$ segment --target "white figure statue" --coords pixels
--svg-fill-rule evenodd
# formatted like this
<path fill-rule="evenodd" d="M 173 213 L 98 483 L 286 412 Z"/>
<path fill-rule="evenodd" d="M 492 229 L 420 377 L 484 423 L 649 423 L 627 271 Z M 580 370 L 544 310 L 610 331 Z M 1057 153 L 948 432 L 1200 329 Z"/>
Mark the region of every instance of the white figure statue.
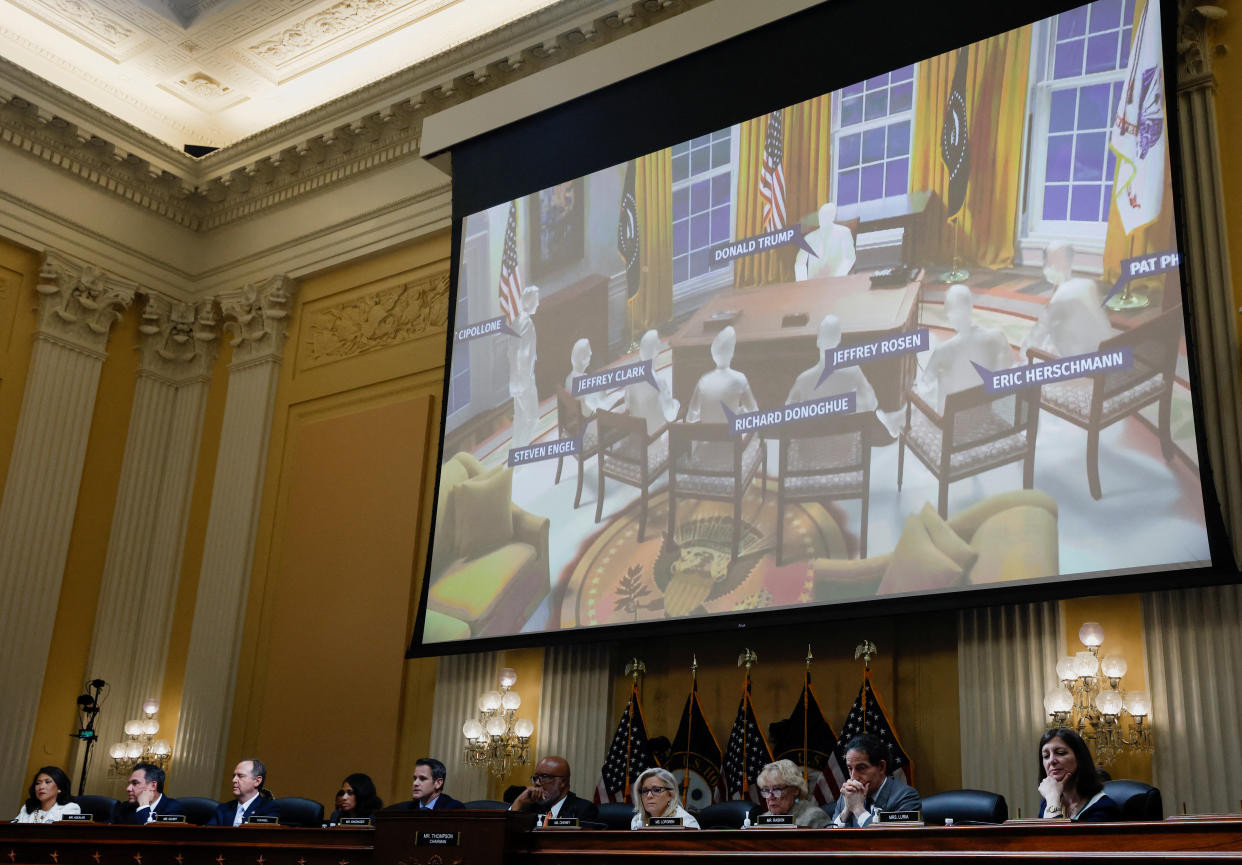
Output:
<path fill-rule="evenodd" d="M 571 371 L 565 378 L 565 389 L 572 394 L 573 390 L 573 380 L 577 377 L 585 374 L 592 357 L 592 349 L 588 338 L 580 338 L 574 344 L 571 350 Z M 577 398 L 584 419 L 590 418 L 601 404 L 602 394 L 597 392 L 586 394 Z"/>
<path fill-rule="evenodd" d="M 680 408 L 680 402 L 673 397 L 669 379 L 671 371 L 666 369 L 655 373 L 657 387 L 644 380 L 626 386 L 624 390 L 625 411 L 631 416 L 645 418 L 648 434 L 652 433 L 664 424 L 675 419 Z M 640 341 L 639 359 L 654 362 L 661 348 L 658 332 L 653 328 L 644 333 Z"/>
<path fill-rule="evenodd" d="M 733 326 L 725 326 L 713 340 L 710 350 L 716 368 L 700 377 L 693 393 L 686 417 L 688 422 L 724 422 L 726 418 L 722 406 L 727 406 L 733 413 L 743 413 L 757 410 L 758 406 L 746 376 L 730 367 L 736 346 L 736 334 Z"/>
<path fill-rule="evenodd" d="M 1021 346 L 1021 356 L 1025 360 L 1027 349 L 1033 347 L 1048 351 L 1059 356 L 1070 356 L 1097 351 L 1100 342 L 1112 336 L 1115 332 L 1101 303 L 1097 282 L 1088 278 L 1072 278 L 1073 247 L 1066 243 L 1055 243 L 1046 248 L 1044 274 L 1046 280 L 1055 287 L 1052 297 L 1034 326 L 1024 339 Z"/>
<path fill-rule="evenodd" d="M 980 327 L 973 323 L 973 297 L 968 287 L 961 284 L 954 284 L 947 289 L 943 311 L 956 334 L 932 348 L 928 362 L 919 379 L 919 393 L 942 412 L 945 399 L 948 395 L 980 385 L 982 380 L 974 362 L 990 370 L 1007 369 L 1013 365 L 1013 353 L 1003 332 L 998 329 Z"/>
<path fill-rule="evenodd" d="M 518 336 L 509 338 L 508 347 L 509 375 L 509 392 L 513 402 L 513 424 L 511 442 L 511 447 L 524 447 L 530 444 L 534 436 L 539 414 L 539 405 L 535 375 L 535 366 L 537 355 L 536 332 L 532 317 L 539 305 L 539 287 L 529 284 L 523 291 L 520 300 L 520 313 L 511 326 Z"/>
<path fill-rule="evenodd" d="M 805 235 L 805 241 L 815 252 L 814 257 L 803 249 L 799 249 L 795 257 L 794 268 L 795 280 L 800 281 L 819 276 L 842 276 L 848 274 L 854 266 L 856 255 L 852 232 L 846 227 L 835 223 L 836 207 L 834 203 L 825 203 L 818 211 L 819 227 Z"/>
<path fill-rule="evenodd" d="M 819 353 L 816 364 L 798 375 L 787 397 L 786 405 L 852 392 L 856 392 L 856 411 L 862 413 L 876 409 L 878 402 L 871 384 L 858 366 L 848 366 L 832 371 L 826 379 L 819 383 L 825 367 L 825 351 L 835 349 L 841 342 L 841 324 L 837 315 L 827 314 L 820 322 L 816 343 Z"/>

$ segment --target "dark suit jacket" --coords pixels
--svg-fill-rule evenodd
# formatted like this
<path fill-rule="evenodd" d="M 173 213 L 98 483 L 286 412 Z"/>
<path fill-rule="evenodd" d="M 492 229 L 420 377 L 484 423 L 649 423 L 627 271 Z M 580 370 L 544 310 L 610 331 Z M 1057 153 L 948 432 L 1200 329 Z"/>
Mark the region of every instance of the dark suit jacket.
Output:
<path fill-rule="evenodd" d="M 874 811 L 898 811 L 921 810 L 921 798 L 917 790 L 889 775 L 872 802 Z M 845 807 L 844 796 L 837 801 L 833 814 L 834 823 Z M 856 821 L 853 813 L 844 815 L 844 823 L 846 827 L 856 827 Z M 867 826 L 876 825 L 875 820 L 866 823 Z"/>
<path fill-rule="evenodd" d="M 1107 795 L 1103 795 L 1090 803 L 1072 819 L 1078 822 L 1114 822 L 1123 820 L 1122 812 L 1120 806 Z M 1039 815 L 1042 819 L 1046 806 L 1046 802 L 1041 799 Z"/>
<path fill-rule="evenodd" d="M 118 803 L 109 821 L 115 824 L 133 824 L 140 825 L 147 822 L 145 813 L 141 818 L 137 814 L 145 809 L 141 807 L 135 802 Z M 155 807 L 155 814 L 163 814 L 184 815 L 186 812 L 179 801 L 166 795 L 162 795 Z"/>
<path fill-rule="evenodd" d="M 577 796 L 570 791 L 566 796 L 565 800 L 560 809 L 558 817 L 575 818 L 593 821 L 598 820 L 598 807 L 592 802 Z M 549 809 L 538 809 L 545 812 Z"/>
<path fill-rule="evenodd" d="M 235 799 L 217 807 L 216 812 L 206 825 L 211 826 L 233 826 L 238 803 Z M 246 817 L 257 815 L 271 815 L 279 817 L 281 808 L 272 800 L 259 795 L 250 805 L 243 817 L 243 823 Z"/>
<path fill-rule="evenodd" d="M 455 810 L 464 808 L 463 803 L 446 794 L 441 793 L 434 802 L 431 810 L 435 811 L 450 810 Z M 422 810 L 419 803 L 413 800 L 409 800 L 393 806 L 394 809 L 415 811 Z"/>

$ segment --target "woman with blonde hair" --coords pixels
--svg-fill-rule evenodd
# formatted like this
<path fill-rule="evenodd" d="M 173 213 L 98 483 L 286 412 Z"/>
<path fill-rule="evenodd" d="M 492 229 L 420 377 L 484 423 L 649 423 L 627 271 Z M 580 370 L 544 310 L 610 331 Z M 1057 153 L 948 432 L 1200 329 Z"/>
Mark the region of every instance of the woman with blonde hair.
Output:
<path fill-rule="evenodd" d="M 651 819 L 657 817 L 677 817 L 682 819 L 682 828 L 700 828 L 695 817 L 682 807 L 675 777 L 668 771 L 658 768 L 650 768 L 640 774 L 633 787 L 633 799 L 636 812 L 631 822 L 631 829 L 649 828 Z"/>
<path fill-rule="evenodd" d="M 832 823 L 831 819 L 825 811 L 809 798 L 806 783 L 798 766 L 788 759 L 782 759 L 766 765 L 757 776 L 756 782 L 767 809 L 761 816 L 793 814 L 795 826 L 811 828 L 826 828 Z"/>

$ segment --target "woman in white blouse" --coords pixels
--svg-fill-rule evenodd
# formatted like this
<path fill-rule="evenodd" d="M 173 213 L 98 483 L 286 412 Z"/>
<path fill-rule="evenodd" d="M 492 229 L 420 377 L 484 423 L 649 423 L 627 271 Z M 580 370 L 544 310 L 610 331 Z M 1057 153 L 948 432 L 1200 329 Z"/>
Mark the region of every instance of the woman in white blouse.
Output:
<path fill-rule="evenodd" d="M 649 768 L 640 774 L 633 788 L 635 812 L 631 822 L 631 829 L 649 828 L 651 819 L 657 817 L 671 817 L 682 818 L 681 828 L 699 829 L 697 819 L 682 807 L 675 777 L 666 770 L 658 768 Z"/>
<path fill-rule="evenodd" d="M 65 814 L 80 814 L 81 810 L 77 803 L 70 801 L 70 781 L 62 769 L 52 766 L 47 766 L 38 770 L 29 788 L 29 797 L 19 814 L 13 822 L 20 823 L 44 823 L 60 821 Z"/>

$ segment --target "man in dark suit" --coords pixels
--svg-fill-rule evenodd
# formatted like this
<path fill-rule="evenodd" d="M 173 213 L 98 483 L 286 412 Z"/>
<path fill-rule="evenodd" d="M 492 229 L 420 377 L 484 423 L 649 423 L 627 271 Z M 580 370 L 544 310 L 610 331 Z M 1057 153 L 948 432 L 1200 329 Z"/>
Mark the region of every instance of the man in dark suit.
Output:
<path fill-rule="evenodd" d="M 238 763 L 232 776 L 232 789 L 235 800 L 220 805 L 206 825 L 213 826 L 240 826 L 248 817 L 269 815 L 279 818 L 279 807 L 264 788 L 266 777 L 266 766 L 258 759 L 246 759 Z"/>
<path fill-rule="evenodd" d="M 185 815 L 184 809 L 179 801 L 163 795 L 165 778 L 164 770 L 150 763 L 138 763 L 134 765 L 126 787 L 128 801 L 117 805 L 111 818 L 111 823 L 141 825 L 155 820 L 155 816 L 164 814 Z"/>
<path fill-rule="evenodd" d="M 442 762 L 434 758 L 426 757 L 416 761 L 412 783 L 411 800 L 394 805 L 394 809 L 427 811 L 460 809 L 464 807 L 462 803 L 443 792 L 446 776 L 446 767 Z"/>
<path fill-rule="evenodd" d="M 872 734 L 861 734 L 852 738 L 846 745 L 846 766 L 849 777 L 841 786 L 841 795 L 835 806 L 833 824 L 834 828 L 863 828 L 877 824 L 875 817 L 880 811 L 921 811 L 921 797 L 914 788 L 888 775 L 890 756 L 888 747 Z"/>
<path fill-rule="evenodd" d="M 539 761 L 531 778 L 531 784 L 514 800 L 511 810 L 531 811 L 552 817 L 571 818 L 588 821 L 598 820 L 598 807 L 592 802 L 577 796 L 570 791 L 570 768 L 568 762 L 561 756 L 547 756 Z"/>

